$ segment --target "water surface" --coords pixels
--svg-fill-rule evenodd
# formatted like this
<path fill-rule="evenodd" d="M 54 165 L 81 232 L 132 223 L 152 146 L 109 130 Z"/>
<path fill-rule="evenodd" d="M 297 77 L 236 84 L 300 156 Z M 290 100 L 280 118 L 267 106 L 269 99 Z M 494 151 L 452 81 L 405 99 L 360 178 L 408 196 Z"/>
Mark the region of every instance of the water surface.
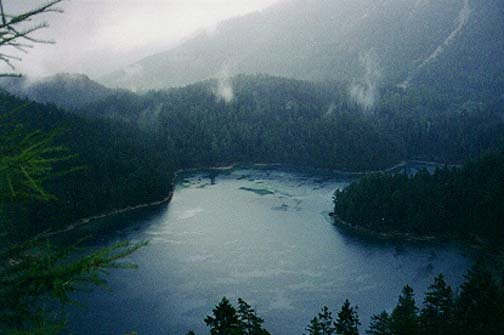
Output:
<path fill-rule="evenodd" d="M 363 327 L 368 325 L 370 315 L 393 307 L 403 286 L 410 283 L 419 298 L 438 273 L 443 272 L 451 285 L 460 285 L 470 260 L 458 247 L 445 243 L 424 243 L 383 241 L 342 231 L 332 225 L 328 215 L 332 207 L 332 195 L 336 189 L 345 187 L 350 180 L 345 176 L 317 174 L 275 169 L 234 169 L 220 174 L 204 172 L 189 174 L 180 178 L 171 204 L 104 219 L 96 224 L 110 228 L 100 233 L 102 245 L 118 240 L 150 240 L 150 244 L 129 258 L 141 267 L 135 271 L 113 271 L 109 277 L 109 290 L 96 290 L 79 298 L 89 308 L 73 310 L 71 323 L 75 334 L 122 334 L 135 329 L 140 335 L 184 334 L 192 328 L 198 334 L 208 333 L 202 319 L 224 295 L 234 301 L 240 296 L 251 304 L 265 320 L 265 326 L 274 334 L 301 334 L 309 321 L 325 304 L 336 312 L 346 298 L 358 306 Z"/>

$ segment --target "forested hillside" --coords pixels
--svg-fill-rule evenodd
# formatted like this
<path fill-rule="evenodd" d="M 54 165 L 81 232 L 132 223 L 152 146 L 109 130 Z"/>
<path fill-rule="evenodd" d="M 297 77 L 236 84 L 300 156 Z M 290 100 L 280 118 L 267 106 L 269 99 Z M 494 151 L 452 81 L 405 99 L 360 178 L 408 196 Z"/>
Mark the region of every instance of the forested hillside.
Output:
<path fill-rule="evenodd" d="M 163 150 L 171 153 L 174 164 L 182 168 L 237 163 L 276 163 L 344 170 L 374 170 L 388 167 L 402 160 L 417 159 L 445 162 L 462 162 L 469 158 L 476 158 L 486 150 L 504 146 L 503 98 L 497 95 L 482 101 L 473 100 L 462 94 L 446 94 L 430 88 L 419 88 L 406 91 L 392 87 L 383 89 L 371 109 L 365 109 L 350 95 L 346 84 L 339 82 L 315 83 L 262 75 L 240 75 L 228 79 L 210 80 L 180 88 L 142 93 L 104 90 L 88 103 L 80 102 L 70 111 L 86 118 L 110 119 L 131 124 L 156 137 L 163 145 Z M 38 85 L 38 92 L 48 98 L 57 94 L 51 101 L 64 108 L 61 100 L 73 101 L 72 96 L 86 96 L 86 89 L 72 91 L 70 96 L 63 90 L 56 94 L 54 81 L 46 90 L 43 84 Z M 81 84 L 74 83 L 73 87 L 87 87 L 87 79 Z"/>
<path fill-rule="evenodd" d="M 287 165 L 356 171 L 366 171 L 387 168 L 403 160 L 414 159 L 459 163 L 471 158 L 476 159 L 484 152 L 504 148 L 504 100 L 499 95 L 483 103 L 469 100 L 462 95 L 448 95 L 426 88 L 406 91 L 396 88 L 382 89 L 381 97 L 372 110 L 364 110 L 350 98 L 345 84 L 334 82 L 315 83 L 262 75 L 241 75 L 225 80 L 210 80 L 180 88 L 136 94 L 132 92 L 108 90 L 84 77 L 63 75 L 37 85 L 37 93 L 48 101 L 70 109 L 66 113 L 53 104 L 43 105 L 32 103 L 14 115 L 15 121 L 30 129 L 49 130 L 60 126 L 66 129 L 57 141 L 80 156 L 70 164 L 87 166 L 85 171 L 65 177 L 65 182 L 53 182 L 50 189 L 62 199 L 40 208 L 33 204 L 26 220 L 42 217 L 44 222 L 58 220 L 65 222 L 112 209 L 160 199 L 170 191 L 173 171 L 177 169 L 226 165 L 233 163 L 281 163 Z M 398 213 L 393 222 L 409 221 L 408 228 L 393 225 L 386 228 L 424 233 L 455 229 L 450 214 L 432 212 L 436 207 L 428 204 L 422 210 L 410 207 L 411 213 Z M 414 182 L 399 176 L 374 177 L 378 186 L 373 189 L 377 207 L 383 208 L 385 186 L 400 179 L 405 189 L 409 189 L 405 184 Z M 376 220 L 366 210 L 360 211 L 361 206 L 369 206 L 368 200 L 353 198 L 353 210 L 357 211 L 356 224 L 370 224 Z M 2 114 L 27 102 L 2 93 Z M 433 177 L 421 175 L 415 178 L 426 178 L 424 192 L 438 188 L 440 172 Z M 404 212 L 406 207 L 397 204 L 408 200 L 408 194 L 396 195 L 402 202 L 391 200 L 390 206 L 397 206 Z M 344 194 L 355 194 L 353 190 L 367 188 L 366 179 L 359 184 L 351 186 Z M 341 203 L 342 219 L 352 218 L 347 205 Z M 475 222 L 464 223 L 465 231 Z M 407 217 L 416 211 L 415 220 Z M 427 221 L 431 224 L 427 227 L 421 225 Z M 424 196 L 434 203 L 438 200 Z M 444 209 L 459 213 L 454 208 Z M 473 220 L 470 214 L 464 220 Z M 85 97 L 77 101 L 73 97 Z"/>
<path fill-rule="evenodd" d="M 69 129 L 58 140 L 81 157 L 74 164 L 89 166 L 83 174 L 65 178 L 65 183 L 53 185 L 69 205 L 59 217 L 66 221 L 107 210 L 158 199 L 169 192 L 173 170 L 177 169 L 226 165 L 233 163 L 279 163 L 287 165 L 353 171 L 367 171 L 387 168 L 403 160 L 416 159 L 455 163 L 478 157 L 484 152 L 504 147 L 503 101 L 501 97 L 490 99 L 485 103 L 473 102 L 457 95 L 447 95 L 426 89 L 404 91 L 396 88 L 383 89 L 380 99 L 372 110 L 366 110 L 350 98 L 345 84 L 334 82 L 315 83 L 262 75 L 241 75 L 225 80 L 210 80 L 181 88 L 137 94 L 126 91 L 100 91 L 91 101 L 79 100 L 67 114 L 53 105 L 32 104 L 16 115 L 21 123 L 32 129 L 49 129 L 63 125 Z M 53 87 L 62 87 L 55 78 L 46 89 L 42 83 L 38 92 L 53 102 L 61 104 L 70 93 L 74 96 L 85 96 L 86 87 L 101 88 L 82 77 L 73 77 L 74 91 L 62 90 L 59 96 Z M 3 94 L 4 112 L 24 103 L 20 100 Z M 32 214 L 39 218 L 47 216 L 43 210 L 32 206 Z"/>
<path fill-rule="evenodd" d="M 68 171 L 78 166 L 78 171 L 67 174 L 63 178 L 57 177 L 46 182 L 47 191 L 57 198 L 49 202 L 26 201 L 22 203 L 17 201 L 4 207 L 5 213 L 10 214 L 10 220 L 14 231 L 11 235 L 29 236 L 50 227 L 56 228 L 81 218 L 124 207 L 157 200 L 167 196 L 173 187 L 173 163 L 169 153 L 164 150 L 156 139 L 140 130 L 132 124 L 125 124 L 104 120 L 90 120 L 66 113 L 52 105 L 43 105 L 32 103 L 0 93 L 0 114 L 3 123 L 22 128 L 25 134 L 38 130 L 48 133 L 57 128 L 61 129 L 61 133 L 54 139 L 55 144 L 66 148 L 70 155 L 76 154 L 76 158 L 56 164 L 57 171 Z M 14 142 L 20 139 L 12 138 Z"/>
<path fill-rule="evenodd" d="M 51 0 L 44 4 L 0 0 L 0 243 L 0 334 L 134 333 L 161 333 L 195 326 L 194 317 L 218 295 L 247 293 L 269 317 L 265 321 L 241 298 L 236 309 L 225 297 L 204 320 L 212 335 L 270 335 L 263 325 L 275 321 L 280 334 L 303 318 L 306 309 L 356 292 L 355 300 L 366 305 L 365 318 L 379 305 L 366 330 L 367 335 L 504 335 L 504 287 L 502 247 L 504 239 L 504 2 L 499 0 L 291 0 L 217 24 L 217 18 L 248 10 L 229 1 L 226 11 L 211 1 L 170 1 L 169 5 L 153 2 Z M 124 220 L 123 211 L 163 203 L 173 196 L 177 171 L 240 164 L 281 164 L 282 171 L 256 176 L 244 169 L 216 186 L 213 172 L 184 178 L 184 187 L 168 210 L 146 218 L 141 210 Z M 357 335 L 362 331 L 358 308 L 347 299 L 335 316 L 326 306 L 305 327 L 307 335 Z M 80 292 L 104 283 L 109 269 L 135 269 L 125 258 L 152 241 L 151 247 L 131 260 L 143 268 L 133 276 L 109 277 L 113 295 L 97 294 L 88 299 L 93 315 L 66 306 L 85 302 Z M 327 197 L 334 189 L 334 222 L 358 231 L 399 238 L 399 243 L 379 243 L 375 240 L 340 234 L 319 215 L 327 216 Z M 460 278 L 474 258 L 456 243 L 410 244 L 405 240 L 412 235 L 425 240 L 436 237 L 478 242 L 480 259 Z M 354 183 L 332 177 L 289 173 L 282 169 L 290 167 L 362 172 Z M 410 175 L 393 172 L 408 159 L 446 167 Z M 106 214 L 109 230 L 90 240 L 76 238 L 95 226 L 74 229 Z M 90 68 L 94 63 L 97 82 L 82 74 L 63 73 L 37 79 L 22 77 Z M 61 41 L 57 54 L 31 52 L 32 47 Z M 389 304 L 388 290 L 407 281 L 395 306 Z M 106 74 L 137 56 L 150 55 L 121 70 Z M 65 12 L 74 14 L 62 24 L 49 15 Z M 453 290 L 440 274 L 441 270 L 462 286 Z M 416 303 L 413 287 L 426 293 L 422 305 Z M 61 32 L 53 38 L 42 33 L 50 24 Z M 134 221 L 139 229 L 114 229 Z M 31 65 L 19 67 L 23 57 Z M 101 332 L 96 325 L 112 327 Z"/>
<path fill-rule="evenodd" d="M 367 176 L 352 184 L 348 188 L 336 192 L 334 198 L 334 212 L 338 220 L 343 220 L 354 226 L 385 233 L 395 232 L 425 235 L 440 235 L 472 240 L 490 242 L 498 246 L 504 239 L 504 171 L 504 154 L 502 153 L 488 155 L 478 160 L 469 162 L 462 168 L 446 168 L 438 169 L 431 175 L 425 169 L 414 175 L 380 173 Z"/>
<path fill-rule="evenodd" d="M 336 82 L 313 83 L 263 75 L 255 76 L 240 75 L 226 80 L 212 80 L 176 89 L 149 92 L 140 95 L 121 91 L 80 109 L 80 115 L 126 120 L 160 136 L 165 144 L 174 148 L 183 167 L 226 164 L 232 162 L 248 162 L 277 163 L 345 170 L 372 170 L 390 166 L 401 160 L 414 159 L 433 160 L 443 162 L 462 162 L 471 157 L 476 158 L 481 152 L 504 145 L 503 99 L 497 95 L 483 103 L 469 100 L 465 95 L 446 95 L 431 89 L 420 89 L 405 91 L 395 88 L 384 89 L 372 110 L 363 110 L 360 105 L 350 98 L 345 84 Z M 227 99 L 222 94 L 225 88 L 230 95 Z"/>
<path fill-rule="evenodd" d="M 353 87 L 394 86 L 399 85 L 405 88 L 426 85 L 443 91 L 460 92 L 469 95 L 481 95 L 482 91 L 499 91 L 502 95 L 504 63 L 501 54 L 504 44 L 504 8 L 501 0 L 446 0 L 428 1 L 410 0 L 292 0 L 281 2 L 267 9 L 223 22 L 212 32 L 203 32 L 168 51 L 147 57 L 122 70 L 104 76 L 100 79 L 105 85 L 138 90 L 159 89 L 190 84 L 206 79 L 245 73 L 265 73 L 284 77 L 315 81 L 334 80 L 349 82 Z"/>
<path fill-rule="evenodd" d="M 25 77 L 17 78 L 0 78 L 0 86 L 11 94 L 41 103 L 54 103 L 63 108 L 72 110 L 80 107 L 84 105 L 104 98 L 114 92 L 114 91 L 105 87 L 90 79 L 86 75 L 80 74 L 62 73 L 36 80 L 35 81 Z"/>

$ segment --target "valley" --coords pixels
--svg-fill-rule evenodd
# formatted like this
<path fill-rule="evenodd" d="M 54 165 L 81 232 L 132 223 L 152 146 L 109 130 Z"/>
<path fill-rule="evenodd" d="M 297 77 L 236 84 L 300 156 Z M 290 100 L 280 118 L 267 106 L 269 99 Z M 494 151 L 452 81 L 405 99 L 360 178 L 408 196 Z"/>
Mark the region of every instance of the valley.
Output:
<path fill-rule="evenodd" d="M 234 301 L 241 296 L 265 316 L 265 327 L 276 335 L 298 333 L 321 304 L 336 306 L 347 297 L 358 306 L 363 328 L 367 328 L 371 315 L 378 310 L 391 308 L 403 285 L 409 282 L 420 297 L 438 273 L 444 273 L 449 284 L 459 286 L 475 252 L 458 245 L 447 242 L 386 241 L 344 231 L 333 226 L 329 214 L 333 191 L 346 186 L 355 177 L 294 169 L 238 167 L 230 170 L 189 172 L 179 176 L 173 199 L 169 204 L 113 216 L 87 224 L 79 234 L 99 236 L 97 246 L 108 245 L 123 239 L 136 241 L 149 240 L 149 246 L 130 257 L 140 268 L 132 273 L 120 271 L 110 275 L 107 282 L 112 291 L 97 290 L 94 294 L 81 294 L 78 299 L 93 309 L 75 308 L 71 314 L 74 334 L 125 332 L 132 328 L 143 334 L 173 333 L 182 335 L 191 329 L 203 334 L 206 328 L 200 320 L 223 295 Z"/>
<path fill-rule="evenodd" d="M 46 3 L 0 0 L 0 335 L 51 334 L 136 334 L 284 335 L 504 335 L 504 327 L 504 85 L 504 6 L 502 0 L 260 0 L 236 1 L 81 1 L 50 0 Z M 52 28 L 54 22 L 55 41 L 44 33 Z"/>

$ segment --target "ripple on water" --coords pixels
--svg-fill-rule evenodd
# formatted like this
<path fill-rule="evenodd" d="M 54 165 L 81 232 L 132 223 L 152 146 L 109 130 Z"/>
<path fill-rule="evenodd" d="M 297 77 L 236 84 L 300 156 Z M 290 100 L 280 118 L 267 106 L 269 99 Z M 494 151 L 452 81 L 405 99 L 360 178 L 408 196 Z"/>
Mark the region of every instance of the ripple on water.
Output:
<path fill-rule="evenodd" d="M 311 318 L 325 305 L 336 311 L 346 298 L 358 305 L 363 328 L 367 326 L 371 315 L 393 306 L 403 286 L 408 283 L 413 286 L 419 300 L 437 272 L 444 272 L 448 282 L 454 286 L 459 284 L 470 261 L 456 248 L 446 245 L 426 245 L 422 247 L 412 243 L 391 243 L 342 231 L 331 225 L 332 196 L 335 190 L 348 184 L 348 180 L 341 177 L 313 176 L 292 172 L 245 169 L 217 175 L 215 185 L 200 188 L 208 182 L 205 174 L 187 176 L 184 183 L 179 183 L 172 202 L 156 215 L 137 216 L 139 231 L 125 231 L 120 238 L 152 241 L 148 246 L 132 256 L 135 263 L 139 265 L 139 271 L 125 272 L 114 272 L 107 278 L 112 292 L 97 291 L 80 299 L 85 304 L 94 307 L 85 311 L 79 310 L 72 314 L 72 330 L 76 335 L 124 333 L 132 329 L 146 335 L 158 335 L 161 328 L 166 334 L 184 334 L 191 329 L 200 334 L 209 332 L 202 320 L 225 294 L 233 303 L 240 296 L 253 305 L 266 320 L 266 328 L 278 335 L 301 333 Z"/>

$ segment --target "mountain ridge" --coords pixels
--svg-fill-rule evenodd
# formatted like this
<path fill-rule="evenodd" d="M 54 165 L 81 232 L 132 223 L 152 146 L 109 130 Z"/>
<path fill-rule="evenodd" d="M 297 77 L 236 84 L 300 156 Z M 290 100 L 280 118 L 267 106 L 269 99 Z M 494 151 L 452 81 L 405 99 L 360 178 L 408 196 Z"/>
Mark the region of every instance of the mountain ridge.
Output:
<path fill-rule="evenodd" d="M 404 84 L 402 86 L 432 84 L 446 89 L 444 82 L 455 82 L 454 87 L 463 85 L 490 88 L 496 84 L 500 87 L 504 81 L 501 76 L 493 74 L 504 68 L 504 64 L 496 50 L 504 46 L 504 7 L 499 1 L 490 0 L 483 3 L 467 0 L 444 0 L 435 2 L 420 0 L 386 0 L 372 1 L 368 0 L 331 2 L 322 0 L 294 0 L 279 3 L 265 10 L 222 22 L 213 33 L 203 33 L 166 52 L 147 57 L 120 71 L 112 73 L 99 79 L 105 86 L 126 88 L 134 90 L 155 89 L 185 85 L 211 78 L 227 77 L 241 73 L 253 74 L 261 73 L 297 79 L 321 81 L 325 80 L 352 81 L 359 85 L 368 86 L 369 79 L 366 75 L 369 55 L 375 58 L 372 62 L 380 76 L 374 78 L 377 85 L 389 86 Z M 453 71 L 471 68 L 470 75 L 457 74 L 454 78 Z"/>

